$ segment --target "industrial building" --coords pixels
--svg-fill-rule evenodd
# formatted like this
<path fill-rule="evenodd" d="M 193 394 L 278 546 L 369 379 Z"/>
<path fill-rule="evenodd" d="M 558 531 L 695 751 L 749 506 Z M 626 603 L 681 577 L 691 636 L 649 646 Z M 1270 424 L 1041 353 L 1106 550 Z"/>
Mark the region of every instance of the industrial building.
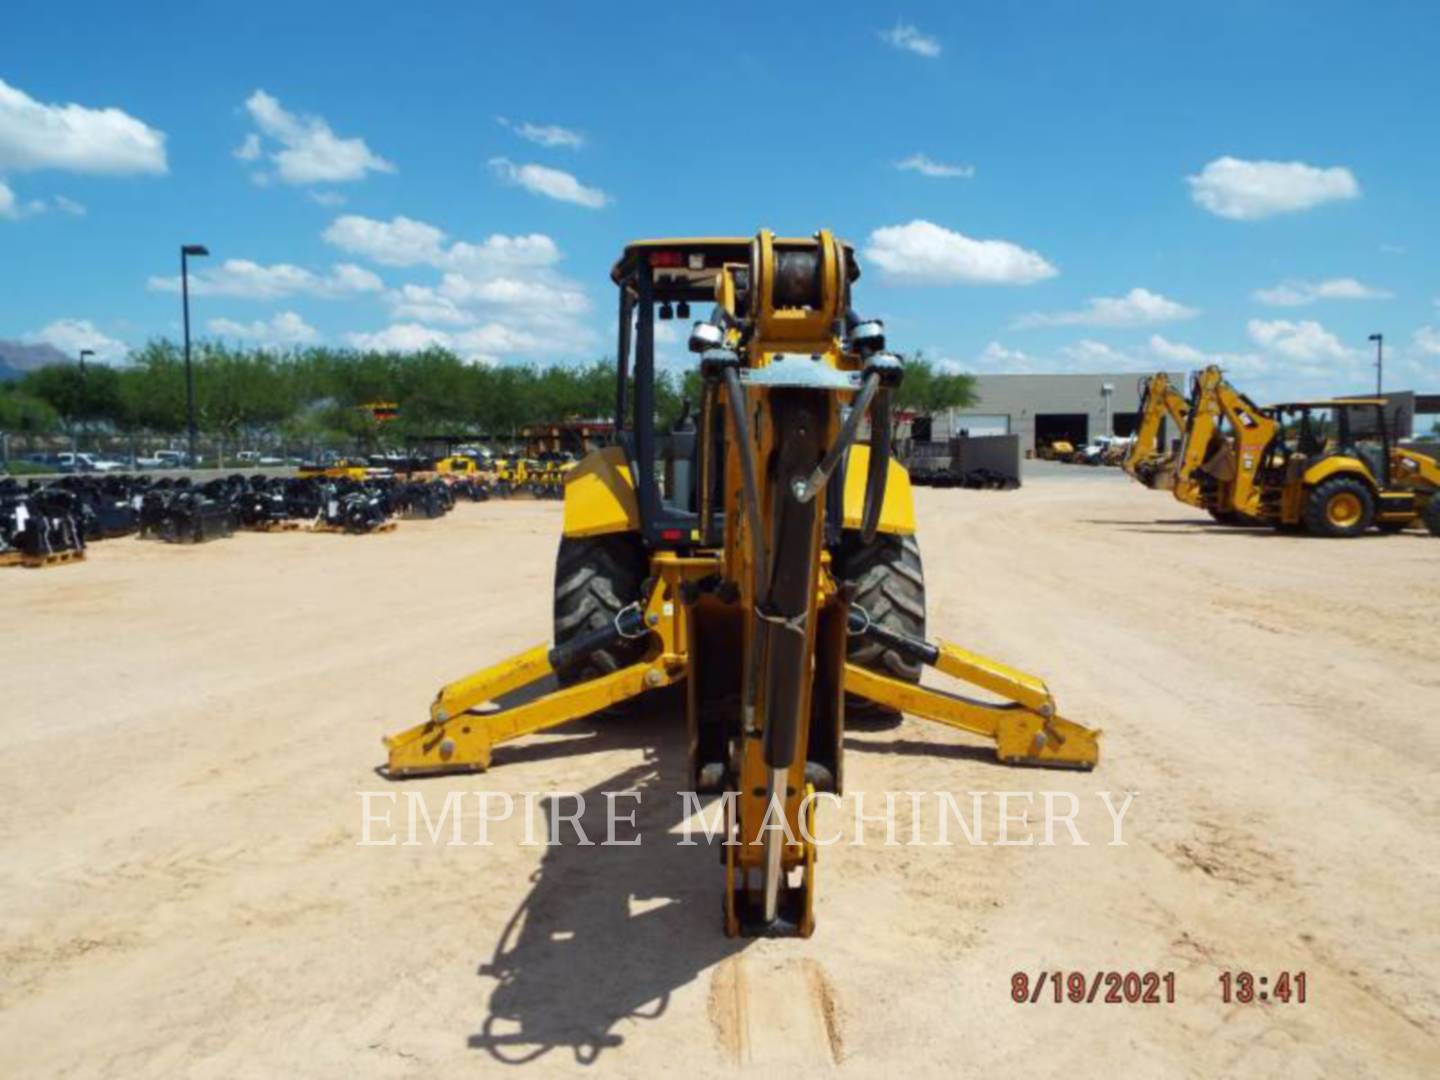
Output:
<path fill-rule="evenodd" d="M 1135 372 L 1081 374 L 976 374 L 977 402 L 973 406 L 948 410 L 934 417 L 928 435 L 922 430 L 923 418 L 916 421 L 910 433 L 917 441 L 944 441 L 955 435 L 1019 435 L 1022 455 L 1061 439 L 1079 447 L 1103 435 L 1130 436 L 1135 430 L 1144 375 Z M 1440 413 L 1440 395 L 1389 391 L 1395 411 L 1390 424 L 1393 435 L 1404 438 L 1413 435 L 1416 414 Z M 1188 372 L 1166 372 L 1175 387 L 1189 386 Z M 1178 437 L 1180 432 L 1168 432 L 1170 438 Z"/>
<path fill-rule="evenodd" d="M 1080 446 L 1102 435 L 1129 436 L 1134 430 L 1139 407 L 1142 375 L 1135 372 L 1085 374 L 982 374 L 976 376 L 977 404 L 949 411 L 934 418 L 930 438 L 940 441 L 959 434 L 981 435 L 1018 434 L 1023 454 L 1060 439 Z M 1188 386 L 1188 374 L 1174 371 L 1169 375 L 1176 386 Z"/>

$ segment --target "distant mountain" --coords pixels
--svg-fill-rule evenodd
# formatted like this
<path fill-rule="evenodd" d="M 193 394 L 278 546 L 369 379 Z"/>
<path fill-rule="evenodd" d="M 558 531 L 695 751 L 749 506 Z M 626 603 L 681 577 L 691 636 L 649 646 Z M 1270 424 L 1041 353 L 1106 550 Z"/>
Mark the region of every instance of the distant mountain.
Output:
<path fill-rule="evenodd" d="M 54 346 L 47 344 L 29 344 L 8 340 L 0 340 L 0 381 L 9 381 L 19 378 L 27 372 L 50 364 L 67 362 L 70 358 Z"/>

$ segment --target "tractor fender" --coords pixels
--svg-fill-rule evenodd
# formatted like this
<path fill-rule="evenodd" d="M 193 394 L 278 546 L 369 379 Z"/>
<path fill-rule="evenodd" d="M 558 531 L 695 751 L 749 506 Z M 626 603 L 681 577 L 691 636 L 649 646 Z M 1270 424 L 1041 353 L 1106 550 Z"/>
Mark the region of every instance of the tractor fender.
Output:
<path fill-rule="evenodd" d="M 914 535 L 917 530 L 914 507 L 913 492 L 908 471 L 894 459 L 889 462 L 885 495 L 878 526 L 878 532 L 901 535 Z M 869 445 L 857 444 L 850 449 L 844 476 L 843 524 L 846 529 L 857 529 L 861 527 L 870 450 Z"/>
<path fill-rule="evenodd" d="M 1362 481 L 1373 490 L 1377 487 L 1367 467 L 1357 459 L 1348 455 L 1340 454 L 1322 459 L 1305 469 L 1302 478 L 1303 487 L 1309 489 L 1339 474 L 1351 475 Z"/>
<path fill-rule="evenodd" d="M 619 446 L 609 446 L 591 453 L 565 474 L 563 535 L 572 538 L 585 537 L 640 530 L 640 518 L 637 495 L 624 449 Z"/>
<path fill-rule="evenodd" d="M 637 495 L 623 448 L 612 446 L 591 453 L 565 475 L 563 534 L 568 537 L 582 537 L 640 530 L 640 519 Z M 879 532 L 912 536 L 916 531 L 913 492 L 908 473 L 903 466 L 892 460 L 889 465 L 885 497 L 878 526 Z M 861 526 L 869 453 L 869 446 L 857 445 L 851 449 L 845 472 L 843 518 L 844 528 L 857 529 Z"/>

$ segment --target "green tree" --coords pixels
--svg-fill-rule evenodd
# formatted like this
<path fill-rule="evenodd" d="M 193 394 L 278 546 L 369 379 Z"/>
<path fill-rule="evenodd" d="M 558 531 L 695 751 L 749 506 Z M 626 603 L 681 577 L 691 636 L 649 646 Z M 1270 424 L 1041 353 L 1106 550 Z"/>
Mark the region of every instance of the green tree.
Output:
<path fill-rule="evenodd" d="M 46 400 L 18 387 L 4 386 L 0 388 L 0 431 L 8 434 L 33 435 L 54 431 L 59 422 L 58 414 Z"/>
<path fill-rule="evenodd" d="M 940 372 L 919 352 L 905 362 L 904 378 L 895 396 L 896 408 L 912 410 L 923 415 L 932 415 L 946 409 L 967 407 L 976 403 L 975 378 L 970 374 Z"/>

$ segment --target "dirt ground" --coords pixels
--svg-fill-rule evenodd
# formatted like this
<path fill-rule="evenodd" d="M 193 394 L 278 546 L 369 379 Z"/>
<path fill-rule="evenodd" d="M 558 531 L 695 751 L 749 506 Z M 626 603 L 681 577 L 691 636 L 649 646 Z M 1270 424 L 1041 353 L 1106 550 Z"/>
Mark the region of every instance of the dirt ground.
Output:
<path fill-rule="evenodd" d="M 821 852 L 817 933 L 809 940 L 728 941 L 721 932 L 717 852 L 674 844 L 684 736 L 673 713 L 582 725 L 505 748 L 490 774 L 386 784 L 380 735 L 419 722 L 440 683 L 547 638 L 558 506 L 528 501 L 461 506 L 451 518 L 372 537 L 249 534 L 190 550 L 121 539 L 96 545 L 84 565 L 0 572 L 6 639 L 0 658 L 0 789 L 0 1072 L 12 1076 L 427 1076 L 609 1074 L 725 1075 L 740 1067 L 869 1075 L 1433 1075 L 1440 1066 L 1440 657 L 1440 542 L 1419 533 L 1338 543 L 1222 527 L 1111 472 L 1049 469 L 1017 493 L 919 492 L 932 633 L 1045 676 L 1069 717 L 1104 729 L 1101 767 L 1091 774 L 1001 768 L 974 739 L 917 721 L 847 738 L 846 795 L 883 801 L 883 791 L 956 792 L 1074 792 L 1087 845 L 1022 846 L 838 845 Z M 524 846 L 518 821 L 493 827 L 494 846 L 361 846 L 361 792 L 423 793 L 437 811 L 446 792 L 578 790 L 594 796 L 581 824 L 604 834 L 602 790 L 640 790 L 640 847 Z M 1014 973 L 1175 972 L 1175 1004 L 1012 1003 Z M 1307 1002 L 1222 1003 L 1223 972 L 1306 973 Z M 1096 792 L 1136 792 L 1118 847 Z M 996 801 L 984 797 L 985 840 L 995 840 Z"/>

